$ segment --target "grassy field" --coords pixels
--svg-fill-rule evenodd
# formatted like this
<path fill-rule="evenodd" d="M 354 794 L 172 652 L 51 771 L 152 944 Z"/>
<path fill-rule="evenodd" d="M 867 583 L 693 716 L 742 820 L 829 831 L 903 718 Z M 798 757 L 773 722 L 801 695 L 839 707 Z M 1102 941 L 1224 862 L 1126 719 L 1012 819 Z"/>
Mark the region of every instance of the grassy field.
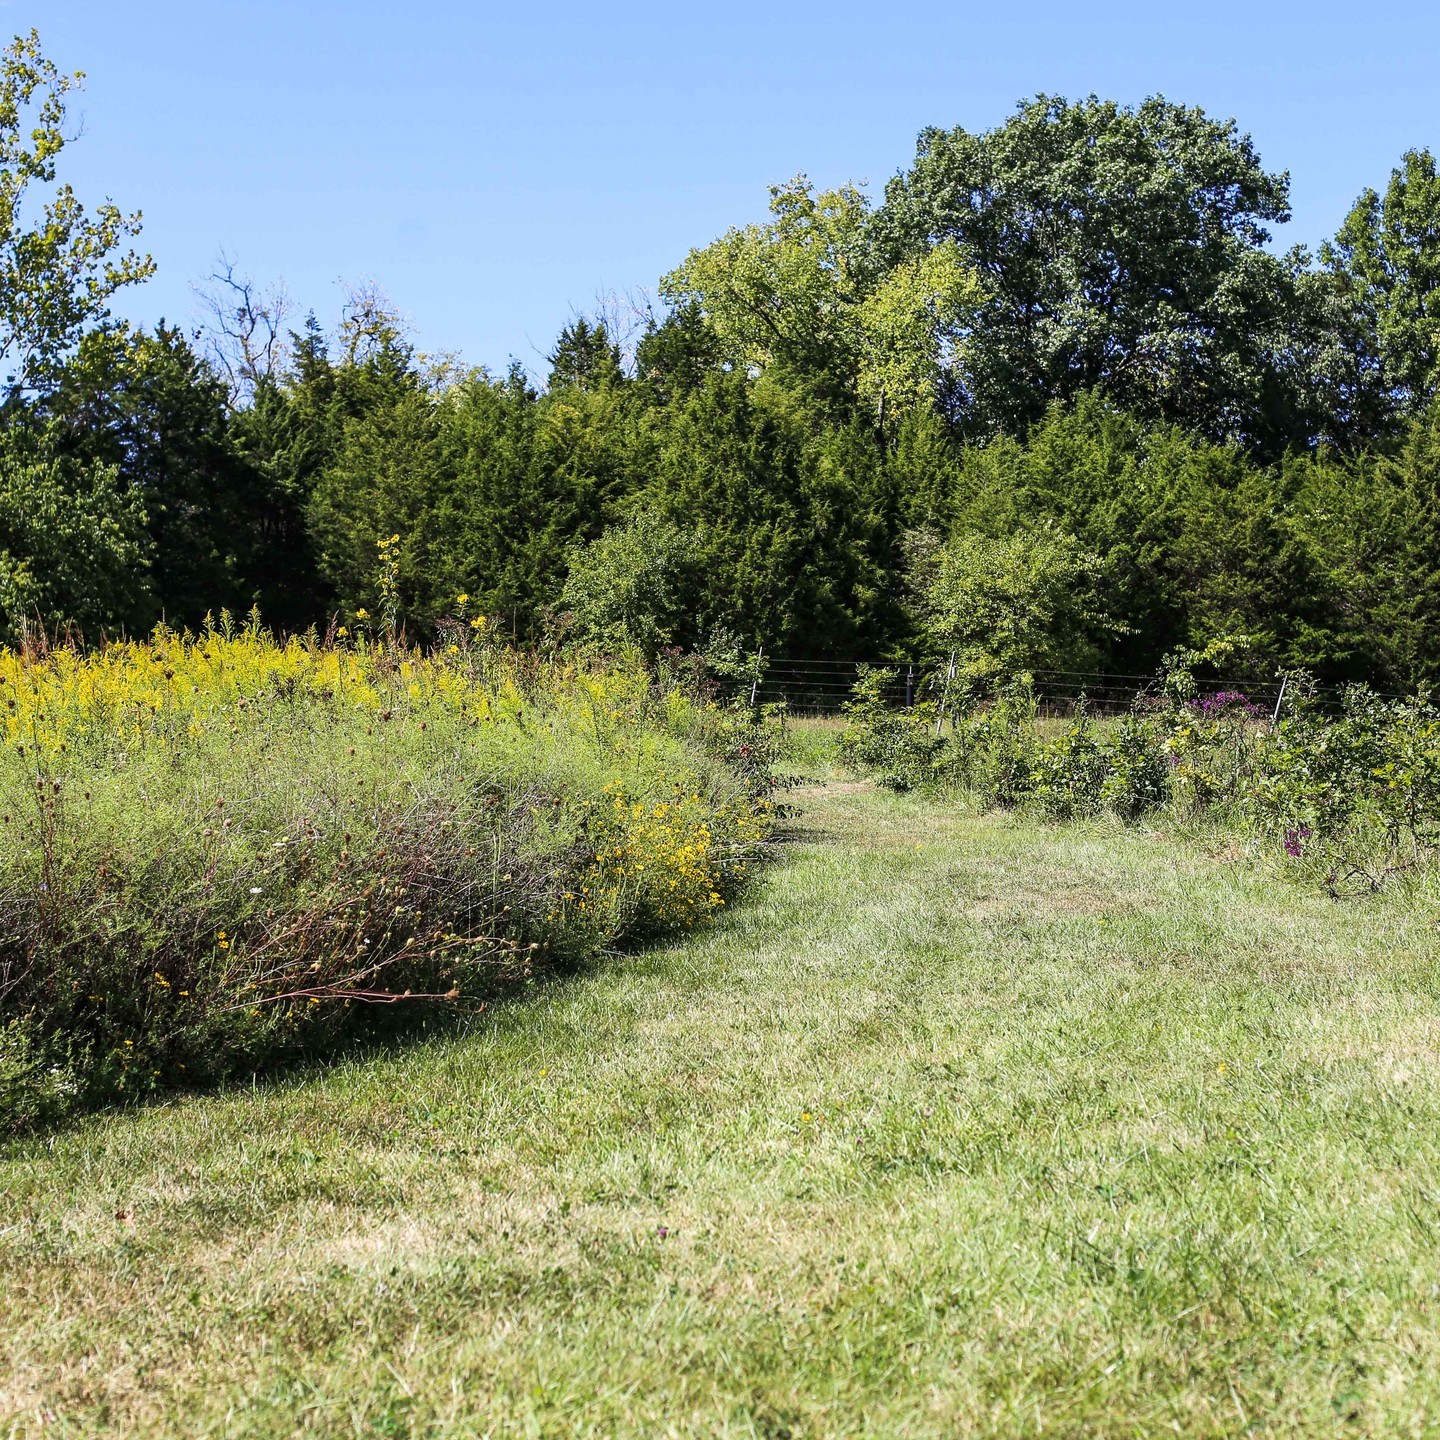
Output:
<path fill-rule="evenodd" d="M 463 1035 L 276 1085 L 88 1120 L 0 1154 L 0 1435 L 661 1436 L 1424 1435 L 1440 1431 L 1440 949 L 1433 914 L 1337 904 L 1144 830 L 1045 828 L 890 795 L 832 776 L 797 793 L 791 837 L 750 898 L 709 932 L 544 987 Z"/>

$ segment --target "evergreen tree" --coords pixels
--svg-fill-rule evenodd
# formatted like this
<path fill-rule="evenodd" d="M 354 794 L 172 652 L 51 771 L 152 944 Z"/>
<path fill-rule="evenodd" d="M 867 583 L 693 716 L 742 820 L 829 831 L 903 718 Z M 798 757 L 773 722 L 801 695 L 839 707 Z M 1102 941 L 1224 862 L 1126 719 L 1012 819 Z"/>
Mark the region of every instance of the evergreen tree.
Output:
<path fill-rule="evenodd" d="M 398 535 L 394 555 L 398 573 L 400 616 L 420 634 L 452 608 L 459 579 L 445 562 L 447 552 L 437 529 L 437 510 L 449 467 L 445 432 L 438 417 L 436 399 L 417 385 L 401 385 L 390 401 L 346 422 L 336 454 L 320 474 L 307 506 L 310 529 L 322 573 L 333 587 L 342 610 L 353 615 L 362 608 L 378 617 L 385 607 L 378 545 Z"/>
<path fill-rule="evenodd" d="M 767 379 L 755 384 L 735 372 L 715 374 L 660 421 L 650 495 L 657 508 L 695 536 L 704 584 L 698 613 L 702 629 L 726 628 L 754 647 L 796 656 L 876 654 L 901 624 L 892 576 L 898 553 L 898 517 L 880 452 L 869 432 L 852 426 L 830 429 L 819 423 L 811 401 Z"/>
<path fill-rule="evenodd" d="M 620 384 L 623 380 L 619 347 L 613 344 L 604 321 L 592 323 L 582 316 L 563 328 L 552 354 L 547 357 L 551 366 L 549 388 L 553 391 L 564 389 L 592 390 Z"/>
<path fill-rule="evenodd" d="M 151 618 L 191 627 L 222 607 L 241 614 L 263 598 L 256 578 L 263 546 L 264 481 L 235 451 L 230 435 L 227 389 L 178 329 L 162 325 L 152 334 L 121 325 L 89 332 L 38 409 L 49 423 L 50 442 L 59 454 L 75 457 L 86 471 L 107 466 L 143 506 L 152 556 L 149 587 L 156 608 Z"/>
<path fill-rule="evenodd" d="M 1203 644 L 1221 634 L 1246 634 L 1253 638 L 1252 666 L 1298 661 L 1313 652 L 1318 610 L 1306 553 L 1289 520 L 1287 473 L 1258 465 L 1237 445 L 1216 445 L 1168 425 L 1148 425 L 1091 394 L 1069 408 L 1056 404 L 1023 441 L 1006 437 L 963 452 L 950 523 L 997 537 L 1047 521 L 1056 523 L 1102 560 L 1107 572 L 1106 609 L 1124 627 L 1103 658 L 1113 668 L 1136 674 L 1152 671 L 1166 652 L 1182 644 Z"/>
<path fill-rule="evenodd" d="M 693 299 L 675 305 L 658 324 L 651 318 L 636 349 L 636 376 L 649 404 L 662 408 L 698 389 L 708 375 L 725 367 L 723 347 L 713 328 L 706 321 L 701 306 Z"/>
<path fill-rule="evenodd" d="M 1295 498 L 1296 522 L 1317 576 L 1314 588 L 1326 599 L 1326 625 L 1312 637 L 1313 662 L 1336 677 L 1367 680 L 1391 689 L 1440 682 L 1440 444 L 1440 402 L 1410 423 L 1401 443 L 1391 452 L 1337 460 L 1326 456 L 1292 461 L 1289 468 Z M 1278 604 L 1293 610 L 1297 597 L 1293 592 L 1278 597 Z"/>
<path fill-rule="evenodd" d="M 572 545 L 600 534 L 631 487 L 630 451 L 633 438 L 624 390 L 608 384 L 592 389 L 566 386 L 542 397 L 533 390 L 517 363 L 501 381 L 476 371 L 449 394 L 441 413 L 453 466 L 444 485 L 436 521 L 451 573 L 462 576 L 473 605 L 496 616 L 516 637 L 535 638 L 558 603 Z"/>

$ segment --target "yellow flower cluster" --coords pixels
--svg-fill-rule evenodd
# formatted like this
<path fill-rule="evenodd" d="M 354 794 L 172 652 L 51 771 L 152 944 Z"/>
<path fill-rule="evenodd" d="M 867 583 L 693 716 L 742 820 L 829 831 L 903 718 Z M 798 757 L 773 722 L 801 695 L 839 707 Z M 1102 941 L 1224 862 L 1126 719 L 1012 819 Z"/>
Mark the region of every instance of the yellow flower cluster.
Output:
<path fill-rule="evenodd" d="M 590 836 L 595 857 L 565 902 L 607 933 L 694 925 L 724 904 L 770 824 L 769 806 L 702 779 L 676 737 L 706 723 L 703 707 L 677 692 L 657 698 L 643 672 L 593 671 L 557 663 L 540 667 L 520 656 L 450 644 L 433 656 L 364 642 L 328 647 L 313 636 L 278 642 L 255 626 L 190 636 L 159 630 L 145 642 L 117 643 L 88 654 L 62 649 L 38 659 L 0 651 L 0 746 L 60 760 L 60 752 L 156 746 L 166 750 L 266 729 L 297 696 L 331 710 L 420 729 L 446 715 L 463 728 L 482 725 L 539 754 L 560 743 L 613 778 L 592 806 Z M 230 938 L 222 932 L 216 944 L 227 950 Z"/>
<path fill-rule="evenodd" d="M 304 692 L 356 711 L 379 712 L 398 702 L 438 701 L 479 712 L 496 705 L 515 711 L 522 703 L 512 680 L 501 673 L 482 689 L 463 667 L 411 654 L 395 655 L 378 646 L 332 647 L 298 637 L 279 644 L 263 631 L 251 628 L 229 635 L 180 636 L 160 629 L 148 641 L 113 644 L 89 654 L 61 648 L 38 660 L 0 650 L 0 742 L 54 752 L 95 737 L 111 743 L 142 740 L 159 730 L 170 740 L 185 732 L 195 737 L 252 709 L 252 720 L 263 720 L 264 702 Z"/>
<path fill-rule="evenodd" d="M 742 801 L 716 802 L 695 793 L 677 794 L 674 798 L 656 801 L 630 798 L 620 787 L 610 786 L 608 813 L 599 818 L 605 838 L 575 900 L 581 909 L 598 910 L 619 930 L 638 920 L 642 928 L 670 928 L 694 926 L 725 903 L 725 893 L 744 877 L 748 857 L 769 829 L 769 804 Z"/>

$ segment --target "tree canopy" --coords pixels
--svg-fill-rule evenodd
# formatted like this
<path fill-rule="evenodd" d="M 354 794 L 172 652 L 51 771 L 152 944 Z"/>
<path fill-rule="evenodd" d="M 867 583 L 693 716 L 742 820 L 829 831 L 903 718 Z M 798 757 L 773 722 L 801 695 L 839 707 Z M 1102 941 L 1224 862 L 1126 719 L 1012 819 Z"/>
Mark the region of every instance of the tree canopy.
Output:
<path fill-rule="evenodd" d="M 1434 156 L 1427 150 L 1411 150 L 1393 172 L 1383 197 L 1369 187 L 1361 194 L 1332 243 L 1324 247 L 1323 256 L 1359 315 L 1362 333 L 1372 335 L 1382 389 L 1400 410 L 1417 414 L 1440 392 L 1440 181 Z"/>
<path fill-rule="evenodd" d="M 153 271 L 153 261 L 133 250 L 117 253 L 125 240 L 140 231 L 140 213 L 127 215 L 108 200 L 88 214 L 69 184 L 58 178 L 70 96 L 83 79 L 83 73 L 64 74 L 43 54 L 36 30 L 16 38 L 0 52 L 0 363 L 4 368 L 4 383 L 13 394 L 44 382 L 88 327 L 105 318 L 109 299 L 120 288 L 145 280 Z"/>
<path fill-rule="evenodd" d="M 921 133 L 913 166 L 890 181 L 877 223 L 881 246 L 897 261 L 947 245 L 978 281 L 981 295 L 952 370 L 952 414 L 973 435 L 1013 432 L 1036 420 L 1048 404 L 1094 390 L 1147 416 L 1175 421 L 1213 437 L 1282 444 L 1296 404 L 1284 364 L 1301 311 L 1296 297 L 1299 259 L 1270 254 L 1271 226 L 1289 220 L 1289 177 L 1268 171 L 1233 121 L 1220 121 L 1157 96 L 1133 108 L 1093 98 L 1076 103 L 1042 94 L 989 133 L 933 129 Z"/>
<path fill-rule="evenodd" d="M 66 105 L 79 81 L 47 60 L 34 33 L 16 38 L 0 57 L 0 351 L 9 375 L 0 404 L 0 639 L 65 626 L 91 637 L 254 607 L 283 630 L 399 622 L 415 637 L 435 637 L 462 611 L 519 640 L 663 650 L 720 636 L 773 655 L 874 660 L 960 651 L 1011 670 L 1045 662 L 1149 670 L 1168 652 L 1244 633 L 1251 666 L 1305 665 L 1334 680 L 1366 677 L 1397 685 L 1440 679 L 1440 180 L 1430 151 L 1408 151 L 1382 189 L 1365 189 L 1338 234 L 1315 255 L 1272 248 L 1289 215 L 1289 178 L 1266 167 L 1240 126 L 1157 96 L 1133 106 L 1039 95 L 988 131 L 930 128 L 877 200 L 856 184 L 818 190 L 803 174 L 770 190 L 767 213 L 691 250 L 668 275 L 638 339 L 600 315 L 575 315 L 552 345 L 544 377 L 425 359 L 378 290 L 357 289 L 328 323 L 312 313 L 292 329 L 283 284 L 257 285 L 224 260 L 206 334 L 120 323 L 107 314 L 111 296 L 152 269 L 128 244 L 140 221 L 107 203 L 88 212 L 63 182 Z"/>

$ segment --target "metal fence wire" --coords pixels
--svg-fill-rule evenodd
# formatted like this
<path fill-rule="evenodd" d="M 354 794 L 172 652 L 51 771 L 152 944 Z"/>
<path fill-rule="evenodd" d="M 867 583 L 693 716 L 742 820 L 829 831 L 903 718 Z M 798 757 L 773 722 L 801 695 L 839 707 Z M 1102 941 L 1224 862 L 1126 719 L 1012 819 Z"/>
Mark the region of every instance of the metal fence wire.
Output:
<path fill-rule="evenodd" d="M 753 694 L 760 703 L 782 703 L 795 713 L 822 715 L 837 714 L 851 695 L 862 666 L 892 671 L 894 678 L 885 691 L 896 708 L 939 697 L 945 671 L 945 661 L 915 660 L 767 659 Z M 1161 693 L 1157 676 L 1094 671 L 1036 670 L 1032 672 L 1037 702 L 1042 713 L 1068 716 L 1082 703 L 1095 714 L 1118 714 L 1129 710 L 1142 697 Z M 1257 681 L 1254 677 L 1207 679 L 1199 683 L 1202 694 L 1232 693 L 1259 707 L 1272 712 L 1281 698 L 1282 680 Z M 1322 685 L 1315 688 L 1315 702 L 1326 711 L 1340 711 L 1347 687 L 1343 685 Z M 1374 692 L 1386 698 L 1403 698 L 1394 692 Z"/>

